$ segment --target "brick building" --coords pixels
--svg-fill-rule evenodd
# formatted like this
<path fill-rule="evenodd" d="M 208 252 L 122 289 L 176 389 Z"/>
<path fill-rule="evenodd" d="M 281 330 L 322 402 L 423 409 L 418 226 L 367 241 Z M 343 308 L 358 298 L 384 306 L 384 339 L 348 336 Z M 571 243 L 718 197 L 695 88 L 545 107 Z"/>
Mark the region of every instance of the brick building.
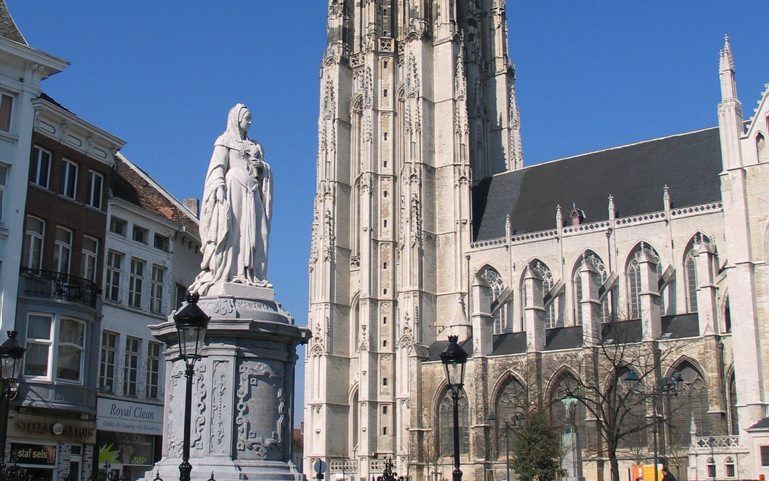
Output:
<path fill-rule="evenodd" d="M 34 100 L 35 122 L 29 166 L 28 184 L 16 321 L 20 341 L 26 346 L 23 380 L 9 423 L 9 453 L 13 458 L 30 449 L 54 454 L 39 464 L 23 458 L 21 462 L 42 479 L 58 479 L 68 475 L 75 480 L 87 478 L 94 460 L 98 342 L 101 329 L 101 290 L 109 189 L 117 151 L 125 144 L 119 138 L 83 120 L 44 94 Z"/>

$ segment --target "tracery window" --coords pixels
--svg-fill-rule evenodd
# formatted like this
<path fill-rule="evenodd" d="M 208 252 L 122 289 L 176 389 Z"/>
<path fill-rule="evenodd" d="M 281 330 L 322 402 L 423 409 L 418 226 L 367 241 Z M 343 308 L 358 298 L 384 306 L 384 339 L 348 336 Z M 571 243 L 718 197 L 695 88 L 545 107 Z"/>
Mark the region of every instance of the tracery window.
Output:
<path fill-rule="evenodd" d="M 640 302 L 641 278 L 639 259 L 643 253 L 648 254 L 656 265 L 656 270 L 658 277 L 662 275 L 662 264 L 659 256 L 654 248 L 645 243 L 640 243 L 630 254 L 626 269 L 627 273 L 628 299 L 628 313 L 631 319 L 639 319 L 641 316 Z M 660 291 L 660 308 L 664 316 L 665 310 L 664 294 Z"/>
<path fill-rule="evenodd" d="M 649 420 L 647 416 L 647 398 L 645 394 L 646 389 L 642 382 L 637 386 L 631 387 L 623 380 L 631 370 L 627 368 L 617 370 L 617 381 L 611 385 L 616 388 L 624 400 L 619 402 L 621 409 L 619 414 L 623 416 L 619 423 L 619 432 L 624 434 L 618 441 L 618 447 L 635 450 L 648 445 L 647 432 L 647 428 L 649 425 Z"/>
<path fill-rule="evenodd" d="M 697 301 L 697 283 L 698 285 L 696 266 L 696 259 L 693 253 L 693 249 L 689 249 L 686 255 L 684 263 L 685 265 L 685 271 L 686 277 L 688 312 L 697 312 L 698 308 Z"/>
<path fill-rule="evenodd" d="M 579 326 L 583 323 L 583 318 L 581 305 L 581 301 L 583 294 L 582 280 L 579 273 L 584 263 L 587 262 L 598 272 L 599 278 L 601 283 L 605 282 L 608 277 L 605 265 L 599 256 L 592 252 L 589 252 L 581 258 L 574 270 L 573 277 L 575 318 Z M 601 322 L 609 322 L 611 314 L 611 296 L 607 293 L 602 300 L 600 316 Z"/>
<path fill-rule="evenodd" d="M 492 304 L 499 299 L 503 292 L 505 287 L 500 274 L 494 269 L 487 266 L 480 272 L 480 277 L 487 282 L 491 291 L 491 302 Z M 494 316 L 493 333 L 498 334 L 508 332 L 512 332 L 512 328 L 510 320 L 510 313 L 511 309 L 510 302 L 506 301 L 496 312 Z"/>
<path fill-rule="evenodd" d="M 564 432 L 572 433 L 573 432 L 578 435 L 583 448 L 590 449 L 589 443 L 592 438 L 589 432 L 586 420 L 587 412 L 585 406 L 575 399 L 580 395 L 579 383 L 575 377 L 570 373 L 564 373 L 554 382 L 549 398 L 548 403 L 551 417 L 557 428 Z"/>
<path fill-rule="evenodd" d="M 727 394 L 728 396 L 729 422 L 729 433 L 733 435 L 739 435 L 739 421 L 737 409 L 737 396 L 735 378 L 734 372 L 732 373 L 729 379 L 728 390 Z"/>
<path fill-rule="evenodd" d="M 706 436 L 710 434 L 710 427 L 708 417 L 708 390 L 701 374 L 690 362 L 686 361 L 675 368 L 682 373 L 683 382 L 681 390 L 677 392 L 677 396 L 668 396 L 667 401 L 668 409 L 666 413 L 670 424 L 670 442 L 678 446 L 688 446 L 690 442 L 690 432 L 692 420 L 694 422 L 697 436 Z"/>
<path fill-rule="evenodd" d="M 534 260 L 530 267 L 542 280 L 543 284 L 542 289 L 542 303 L 544 307 L 548 294 L 550 294 L 554 284 L 552 272 L 542 261 Z M 558 303 L 558 299 L 552 299 L 549 305 L 545 307 L 545 322 L 547 328 L 562 327 L 563 325 L 562 319 L 559 314 Z"/>
<path fill-rule="evenodd" d="M 438 428 L 438 445 L 440 456 L 447 457 L 453 455 L 453 402 L 450 388 L 445 390 L 442 400 L 439 402 L 437 429 Z M 469 414 L 467 397 L 463 389 L 459 397 L 458 403 L 459 419 L 458 428 L 460 439 L 460 454 L 465 455 L 469 453 Z"/>
<path fill-rule="evenodd" d="M 511 377 L 500 391 L 495 410 L 496 417 L 497 447 L 497 454 L 503 451 L 505 446 L 499 444 L 499 440 L 503 438 L 507 425 L 511 426 L 516 417 L 526 412 L 527 408 L 527 399 L 526 392 L 522 384 L 516 379 Z"/>
<path fill-rule="evenodd" d="M 350 438 L 351 442 L 350 447 L 350 452 L 352 453 L 357 451 L 359 442 L 358 440 L 359 412 L 359 398 L 357 388 L 351 401 L 349 427 L 350 425 Z"/>
<path fill-rule="evenodd" d="M 699 282 L 697 275 L 697 259 L 694 253 L 696 248 L 703 243 L 710 243 L 711 241 L 708 236 L 698 232 L 689 242 L 685 250 L 684 263 L 684 267 L 686 286 L 687 304 L 688 312 L 697 312 L 698 308 L 697 303 L 697 290 Z M 709 282 L 712 282 L 718 266 L 711 265 L 708 272 Z"/>
<path fill-rule="evenodd" d="M 350 337 L 351 341 L 350 350 L 351 353 L 355 353 L 359 351 L 360 339 L 360 302 L 356 299 L 354 302 L 351 315 L 350 330 Z"/>

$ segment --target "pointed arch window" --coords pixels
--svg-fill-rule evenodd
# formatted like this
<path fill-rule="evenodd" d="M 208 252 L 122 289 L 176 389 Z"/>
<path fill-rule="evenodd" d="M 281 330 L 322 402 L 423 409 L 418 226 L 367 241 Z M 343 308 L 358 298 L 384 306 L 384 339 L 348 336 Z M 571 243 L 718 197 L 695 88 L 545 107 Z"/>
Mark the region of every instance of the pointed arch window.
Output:
<path fill-rule="evenodd" d="M 588 262 L 598 273 L 601 283 L 605 282 L 608 276 L 605 266 L 601 258 L 593 252 L 589 251 L 586 255 L 581 258 L 574 270 L 573 276 L 574 296 L 575 317 L 577 325 L 582 325 L 583 319 L 581 301 L 583 294 L 582 280 L 579 273 L 584 263 Z M 608 322 L 611 316 L 610 301 L 610 297 L 607 293 L 602 301 L 600 316 L 602 322 Z"/>
<path fill-rule="evenodd" d="M 547 328 L 562 327 L 563 325 L 562 319 L 559 313 L 559 299 L 549 299 L 548 296 L 552 294 L 554 282 L 551 270 L 545 264 L 537 260 L 532 262 L 530 267 L 542 280 L 542 297 L 543 295 L 542 303 L 545 308 L 545 322 Z M 549 305 L 545 306 L 546 301 L 550 301 Z"/>
<path fill-rule="evenodd" d="M 659 256 L 656 250 L 646 243 L 641 243 L 634 248 L 629 257 L 626 268 L 628 296 L 628 313 L 631 319 L 639 319 L 641 316 L 640 294 L 641 290 L 641 276 L 639 260 L 643 252 L 648 254 L 655 264 L 658 277 L 662 275 L 662 264 Z M 661 311 L 664 316 L 665 310 L 664 293 L 660 291 L 660 305 Z"/>
<path fill-rule="evenodd" d="M 578 398 L 582 393 L 580 389 L 578 380 L 569 372 L 563 372 L 554 383 L 548 399 L 548 404 L 551 418 L 558 429 L 565 433 L 574 433 L 578 435 L 583 448 L 590 449 L 590 442 L 593 437 L 589 433 L 586 421 L 587 413 L 585 406 L 575 399 L 570 402 L 570 398 Z M 567 437 L 562 437 L 562 442 L 566 441 Z M 562 446 L 567 450 L 567 446 Z"/>
<path fill-rule="evenodd" d="M 625 367 L 616 371 L 616 381 L 611 384 L 610 388 L 615 388 L 623 400 L 617 405 L 621 407 L 619 414 L 623 417 L 619 420 L 619 432 L 625 433 L 618 441 L 618 447 L 634 450 L 648 446 L 647 431 L 649 424 L 647 409 L 647 402 L 646 389 L 642 380 L 639 385 L 631 388 L 623 380 L 632 369 Z"/>
<path fill-rule="evenodd" d="M 696 261 L 693 251 L 694 250 L 690 248 L 686 254 L 684 263 L 685 269 L 687 292 L 687 302 L 688 312 L 697 312 L 698 308 L 697 303 L 697 286 L 698 282 L 697 278 Z"/>
<path fill-rule="evenodd" d="M 439 452 L 442 457 L 453 456 L 453 402 L 450 389 L 446 389 L 439 404 L 437 426 L 437 435 Z M 459 417 L 460 455 L 466 455 L 469 453 L 469 413 L 467 397 L 463 389 L 460 393 L 458 404 Z"/>
<path fill-rule="evenodd" d="M 480 276 L 489 285 L 491 293 L 491 303 L 498 301 L 505 290 L 501 275 L 494 268 L 486 266 L 481 272 Z M 508 332 L 512 332 L 512 328 L 510 320 L 510 313 L 512 310 L 510 301 L 505 301 L 503 305 L 499 307 L 494 315 L 494 319 L 493 330 L 494 334 L 499 334 Z"/>
<path fill-rule="evenodd" d="M 769 159 L 769 154 L 767 151 L 766 142 L 763 134 L 759 132 L 756 137 L 756 147 L 758 162 L 761 163 L 767 162 Z"/>
<path fill-rule="evenodd" d="M 356 299 L 353 304 L 351 315 L 350 330 L 350 337 L 351 341 L 350 352 L 355 353 L 359 351 L 360 339 L 360 302 Z"/>
<path fill-rule="evenodd" d="M 496 432 L 499 434 L 495 438 L 498 442 L 506 430 L 506 423 L 511 424 L 517 415 L 523 414 L 527 411 L 528 401 L 524 387 L 517 379 L 511 377 L 500 391 L 499 396 L 496 402 L 495 412 L 496 416 Z M 497 451 L 498 455 L 504 447 L 497 444 Z"/>
<path fill-rule="evenodd" d="M 694 426 L 697 436 L 706 436 L 711 434 L 708 413 L 708 389 L 700 372 L 689 361 L 684 361 L 675 369 L 681 372 L 683 380 L 683 386 L 676 396 L 667 397 L 668 407 L 667 411 L 670 422 L 670 441 L 673 445 L 687 447 L 690 442 L 690 430 Z"/>
<path fill-rule="evenodd" d="M 728 397 L 729 421 L 729 433 L 733 435 L 739 435 L 739 422 L 737 408 L 737 395 L 736 388 L 735 375 L 733 372 L 729 379 L 728 389 L 727 393 Z"/>
<path fill-rule="evenodd" d="M 349 412 L 350 414 L 349 424 L 350 434 L 350 443 L 349 452 L 353 453 L 357 451 L 359 442 L 358 440 L 359 422 L 359 401 L 358 390 L 356 389 L 351 401 Z"/>
<path fill-rule="evenodd" d="M 684 261 L 684 269 L 686 285 L 687 304 L 688 312 L 697 312 L 698 308 L 697 303 L 697 292 L 699 281 L 697 271 L 697 258 L 694 254 L 699 245 L 703 243 L 711 243 L 710 238 L 706 235 L 699 232 L 688 242 L 685 250 Z M 708 282 L 712 282 L 717 270 L 717 257 L 713 255 L 716 265 L 710 265 L 708 272 L 709 277 Z"/>

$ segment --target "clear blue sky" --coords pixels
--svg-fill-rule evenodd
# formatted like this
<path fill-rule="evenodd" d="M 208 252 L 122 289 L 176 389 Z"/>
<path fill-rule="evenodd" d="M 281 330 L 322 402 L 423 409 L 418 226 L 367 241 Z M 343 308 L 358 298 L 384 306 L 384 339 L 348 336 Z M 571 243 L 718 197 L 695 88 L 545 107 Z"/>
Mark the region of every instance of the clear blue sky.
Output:
<path fill-rule="evenodd" d="M 285 305 L 303 325 L 307 309 L 307 267 L 314 188 L 319 67 L 325 39 L 326 0 L 275 1 L 89 0 L 5 0 L 30 45 L 71 61 L 71 68 L 43 83 L 47 92 L 79 116 L 123 138 L 127 143 L 122 152 L 180 198 L 200 196 L 213 141 L 224 129 L 227 110 L 236 102 L 245 102 L 255 112 L 251 136 L 262 142 L 275 174 L 275 213 L 270 249 L 270 278 Z M 724 32 L 731 37 L 745 116 L 751 113 L 769 77 L 769 24 L 765 20 L 766 0 L 718 0 L 578 0 L 508 0 L 511 60 L 516 64 L 525 163 L 530 164 L 637 141 L 715 125 L 719 90 L 717 68 Z M 297 417 L 301 419 L 303 364 L 298 362 Z"/>

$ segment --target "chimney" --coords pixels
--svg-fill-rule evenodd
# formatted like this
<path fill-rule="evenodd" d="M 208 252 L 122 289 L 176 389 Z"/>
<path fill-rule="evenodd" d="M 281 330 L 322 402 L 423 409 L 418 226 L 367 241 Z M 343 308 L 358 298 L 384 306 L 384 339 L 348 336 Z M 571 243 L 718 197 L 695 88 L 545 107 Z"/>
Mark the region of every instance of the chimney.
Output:
<path fill-rule="evenodd" d="M 183 198 L 183 204 L 186 208 L 192 212 L 195 217 L 199 217 L 199 200 L 196 198 Z"/>

